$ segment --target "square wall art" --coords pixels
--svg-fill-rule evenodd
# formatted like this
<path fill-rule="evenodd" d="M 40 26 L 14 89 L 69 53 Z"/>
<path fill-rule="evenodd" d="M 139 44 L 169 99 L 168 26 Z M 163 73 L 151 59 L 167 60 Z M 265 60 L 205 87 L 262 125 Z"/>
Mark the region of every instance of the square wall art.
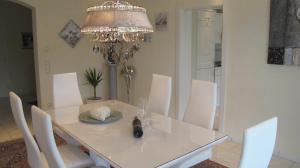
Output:
<path fill-rule="evenodd" d="M 81 38 L 81 28 L 72 20 L 70 20 L 64 27 L 59 34 L 59 35 L 70 47 L 74 48 Z"/>
<path fill-rule="evenodd" d="M 269 39 L 268 60 L 268 64 L 270 64 L 300 66 L 300 0 L 271 0 L 270 21 Z"/>
<path fill-rule="evenodd" d="M 33 34 L 30 32 L 22 32 L 22 49 L 33 49 Z"/>
<path fill-rule="evenodd" d="M 159 31 L 162 31 L 167 30 L 168 26 L 168 13 L 166 12 L 162 12 L 155 15 L 155 29 Z"/>

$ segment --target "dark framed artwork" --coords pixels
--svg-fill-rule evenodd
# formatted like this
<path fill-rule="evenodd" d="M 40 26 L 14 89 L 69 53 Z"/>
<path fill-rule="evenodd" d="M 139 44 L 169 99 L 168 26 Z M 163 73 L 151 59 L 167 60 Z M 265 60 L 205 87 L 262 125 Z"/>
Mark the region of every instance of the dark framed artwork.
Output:
<path fill-rule="evenodd" d="M 23 32 L 21 33 L 22 37 L 22 49 L 33 49 L 33 34 L 30 32 Z"/>
<path fill-rule="evenodd" d="M 268 61 L 267 59 L 268 64 L 300 66 L 300 0 L 271 0 L 270 21 L 269 43 L 268 56 Z"/>
<path fill-rule="evenodd" d="M 161 31 L 167 30 L 168 26 L 168 13 L 166 12 L 163 12 L 156 14 L 155 19 L 155 28 L 156 30 Z"/>

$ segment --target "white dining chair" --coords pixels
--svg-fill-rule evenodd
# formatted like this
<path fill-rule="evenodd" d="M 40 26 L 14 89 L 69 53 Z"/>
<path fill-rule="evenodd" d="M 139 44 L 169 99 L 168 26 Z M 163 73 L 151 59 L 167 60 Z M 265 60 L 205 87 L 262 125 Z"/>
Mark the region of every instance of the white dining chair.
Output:
<path fill-rule="evenodd" d="M 275 118 L 270 119 L 255 126 L 247 129 L 244 133 L 243 147 L 239 168 L 267 168 L 269 164 L 272 157 L 273 152 L 276 140 L 278 117 L 273 117 Z"/>
<path fill-rule="evenodd" d="M 27 155 L 27 159 L 28 163 L 31 168 L 47 168 L 48 166 L 46 159 L 40 151 L 38 146 L 33 137 L 28 126 L 25 118 L 23 109 L 22 102 L 19 96 L 17 96 L 14 92 L 10 92 L 9 95 L 12 112 L 16 123 L 22 134 L 23 135 L 26 147 Z"/>
<path fill-rule="evenodd" d="M 192 86 L 190 92 L 190 96 L 187 109 L 184 115 L 184 117 L 183 121 L 191 124 L 200 126 L 207 129 L 212 130 L 213 128 L 216 108 L 217 102 L 217 86 L 215 83 L 204 81 L 197 80 L 193 80 L 192 82 Z M 212 150 L 211 149 L 207 149 L 207 150 L 202 151 L 195 154 L 180 163 L 177 167 L 184 168 L 186 167 L 190 167 L 194 165 L 210 158 L 211 158 L 212 154 Z"/>
<path fill-rule="evenodd" d="M 147 105 L 146 106 L 146 111 L 159 113 L 164 115 L 167 116 L 168 116 L 170 106 L 172 90 L 172 78 L 168 76 L 153 74 L 152 78 L 152 82 L 149 96 Z"/>
<path fill-rule="evenodd" d="M 213 128 L 216 110 L 217 102 L 217 86 L 215 83 L 204 81 L 197 80 L 193 80 L 192 83 L 191 91 L 190 92 L 190 96 L 186 112 L 185 112 L 183 121 L 206 128 L 210 130 L 214 129 Z"/>
<path fill-rule="evenodd" d="M 56 108 L 63 108 L 71 106 L 78 106 L 83 104 L 78 84 L 77 75 L 75 72 L 71 73 L 57 74 L 53 75 L 53 107 Z M 65 140 L 68 144 L 79 146 L 80 144 L 75 140 L 60 129 L 58 127 L 54 126 L 54 132 L 59 136 Z"/>
<path fill-rule="evenodd" d="M 53 107 L 56 108 L 64 108 L 72 106 L 79 106 L 83 104 L 82 98 L 80 92 L 78 84 L 77 74 L 75 72 L 71 73 L 57 74 L 53 75 Z M 75 140 L 73 138 L 57 127 L 53 126 L 55 127 L 53 129 L 56 134 L 62 138 L 69 144 L 77 146 L 80 146 L 81 144 Z M 90 155 L 92 159 L 96 162 L 96 165 L 100 166 L 109 167 L 109 163 L 100 157 L 95 153 L 92 151 L 90 151 Z"/>
<path fill-rule="evenodd" d="M 37 107 L 32 105 L 32 119 L 34 132 L 36 136 L 37 141 L 48 162 L 49 168 L 78 168 L 89 167 L 94 165 L 93 161 L 83 152 L 78 148 L 72 145 L 62 145 L 57 147 L 52 129 L 52 125 L 50 115 L 45 112 Z"/>
<path fill-rule="evenodd" d="M 53 75 L 53 104 L 54 108 L 59 108 L 71 106 L 82 105 L 83 103 L 80 92 L 78 84 L 77 75 L 76 73 L 65 73 L 63 74 L 57 74 Z"/>

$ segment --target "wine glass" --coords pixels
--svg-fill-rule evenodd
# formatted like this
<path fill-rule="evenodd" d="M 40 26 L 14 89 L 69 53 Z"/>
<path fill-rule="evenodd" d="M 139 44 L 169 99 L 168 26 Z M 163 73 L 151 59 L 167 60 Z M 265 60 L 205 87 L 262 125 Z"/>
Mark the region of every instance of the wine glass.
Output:
<path fill-rule="evenodd" d="M 137 106 L 138 110 L 137 111 L 137 116 L 139 120 L 140 118 L 141 122 L 144 118 L 145 114 L 145 110 L 146 100 L 143 98 L 139 98 L 138 101 Z"/>
<path fill-rule="evenodd" d="M 146 110 L 147 103 L 147 99 L 143 98 L 139 98 L 137 106 L 138 107 L 137 116 L 141 121 L 142 122 L 142 126 L 145 127 L 147 125 L 148 121 L 148 116 L 149 116 L 147 111 Z"/>

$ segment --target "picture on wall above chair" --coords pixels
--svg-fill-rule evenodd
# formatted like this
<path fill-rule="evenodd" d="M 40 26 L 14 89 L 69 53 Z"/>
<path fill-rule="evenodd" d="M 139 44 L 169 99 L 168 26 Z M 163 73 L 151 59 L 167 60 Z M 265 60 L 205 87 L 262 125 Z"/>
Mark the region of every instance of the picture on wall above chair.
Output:
<path fill-rule="evenodd" d="M 268 64 L 287 65 L 300 66 L 300 40 L 299 42 L 300 34 L 300 0 L 271 0 L 270 21 L 269 43 L 268 56 Z"/>
<path fill-rule="evenodd" d="M 59 34 L 59 35 L 70 47 L 74 48 L 79 41 L 80 41 L 81 37 L 81 28 L 72 20 L 70 20 L 64 27 Z"/>

